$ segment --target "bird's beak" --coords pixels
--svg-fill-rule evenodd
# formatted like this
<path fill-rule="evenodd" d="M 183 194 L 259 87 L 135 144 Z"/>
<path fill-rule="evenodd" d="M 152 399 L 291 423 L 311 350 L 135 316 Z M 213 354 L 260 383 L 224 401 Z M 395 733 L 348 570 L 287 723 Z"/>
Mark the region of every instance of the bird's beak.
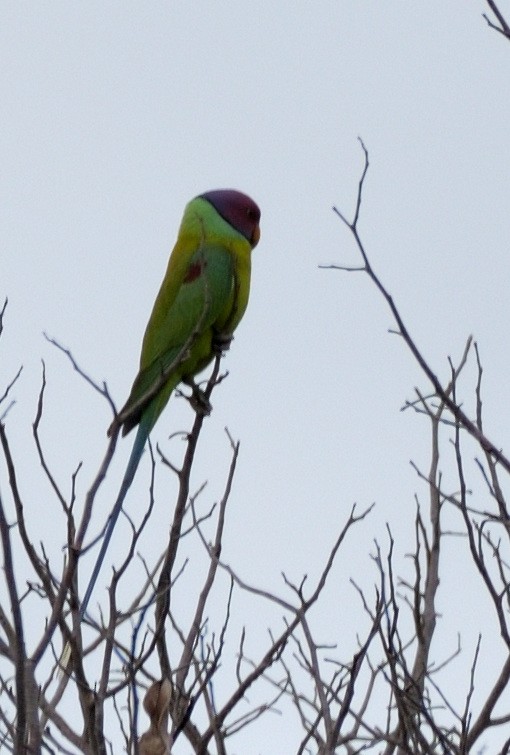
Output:
<path fill-rule="evenodd" d="M 251 241 L 251 245 L 253 249 L 258 243 L 260 239 L 260 227 L 257 225 L 254 230 L 252 236 Z"/>

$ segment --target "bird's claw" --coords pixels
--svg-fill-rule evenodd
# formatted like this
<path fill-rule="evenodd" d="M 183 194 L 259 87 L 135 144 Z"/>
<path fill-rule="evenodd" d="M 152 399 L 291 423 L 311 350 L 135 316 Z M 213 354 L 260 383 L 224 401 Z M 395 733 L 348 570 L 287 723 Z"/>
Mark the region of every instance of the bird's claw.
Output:
<path fill-rule="evenodd" d="M 229 349 L 233 339 L 233 335 L 230 333 L 215 333 L 213 337 L 212 344 L 213 351 L 217 354 L 221 354 Z"/>
<path fill-rule="evenodd" d="M 189 402 L 196 413 L 205 416 L 209 416 L 212 411 L 212 406 L 208 398 L 192 379 L 188 379 L 184 382 L 191 388 L 192 392 L 191 396 L 189 398 Z"/>

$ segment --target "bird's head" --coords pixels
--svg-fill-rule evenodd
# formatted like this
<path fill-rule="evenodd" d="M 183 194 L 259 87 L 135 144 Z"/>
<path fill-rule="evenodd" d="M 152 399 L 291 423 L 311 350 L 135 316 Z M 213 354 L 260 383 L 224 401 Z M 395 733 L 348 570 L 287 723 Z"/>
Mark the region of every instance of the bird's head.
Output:
<path fill-rule="evenodd" d="M 248 196 L 236 190 L 230 189 L 218 189 L 203 193 L 200 197 L 211 204 L 221 217 L 248 240 L 252 248 L 256 246 L 260 237 L 260 230 L 259 225 L 261 214 L 260 210 L 256 203 Z"/>

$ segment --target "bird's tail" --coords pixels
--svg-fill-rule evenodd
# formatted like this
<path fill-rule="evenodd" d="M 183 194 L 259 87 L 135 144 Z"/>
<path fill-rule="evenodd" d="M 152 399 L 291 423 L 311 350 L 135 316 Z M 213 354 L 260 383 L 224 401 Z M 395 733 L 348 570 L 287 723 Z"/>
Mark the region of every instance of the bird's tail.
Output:
<path fill-rule="evenodd" d="M 116 501 L 107 522 L 106 529 L 99 553 L 82 602 L 80 608 L 80 620 L 82 620 L 85 614 L 107 550 L 118 518 L 127 493 L 132 483 L 142 455 L 152 425 L 150 424 L 149 417 L 144 417 L 139 425 L 127 466 Z"/>

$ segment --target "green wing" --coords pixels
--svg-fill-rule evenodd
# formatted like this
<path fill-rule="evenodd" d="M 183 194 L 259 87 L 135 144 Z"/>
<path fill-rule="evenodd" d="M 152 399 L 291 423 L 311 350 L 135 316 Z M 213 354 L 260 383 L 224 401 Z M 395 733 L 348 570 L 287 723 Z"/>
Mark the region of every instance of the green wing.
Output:
<path fill-rule="evenodd" d="M 141 359 L 142 367 L 134 382 L 129 398 L 119 415 L 118 422 L 124 425 L 123 435 L 130 431 L 141 419 L 146 411 L 150 431 L 174 389 L 183 378 L 192 376 L 207 366 L 213 356 L 212 343 L 216 323 L 225 321 L 233 305 L 235 282 L 232 256 L 224 246 L 205 244 L 193 255 L 185 278 L 171 307 L 161 317 L 161 309 L 155 306 L 146 330 Z"/>

